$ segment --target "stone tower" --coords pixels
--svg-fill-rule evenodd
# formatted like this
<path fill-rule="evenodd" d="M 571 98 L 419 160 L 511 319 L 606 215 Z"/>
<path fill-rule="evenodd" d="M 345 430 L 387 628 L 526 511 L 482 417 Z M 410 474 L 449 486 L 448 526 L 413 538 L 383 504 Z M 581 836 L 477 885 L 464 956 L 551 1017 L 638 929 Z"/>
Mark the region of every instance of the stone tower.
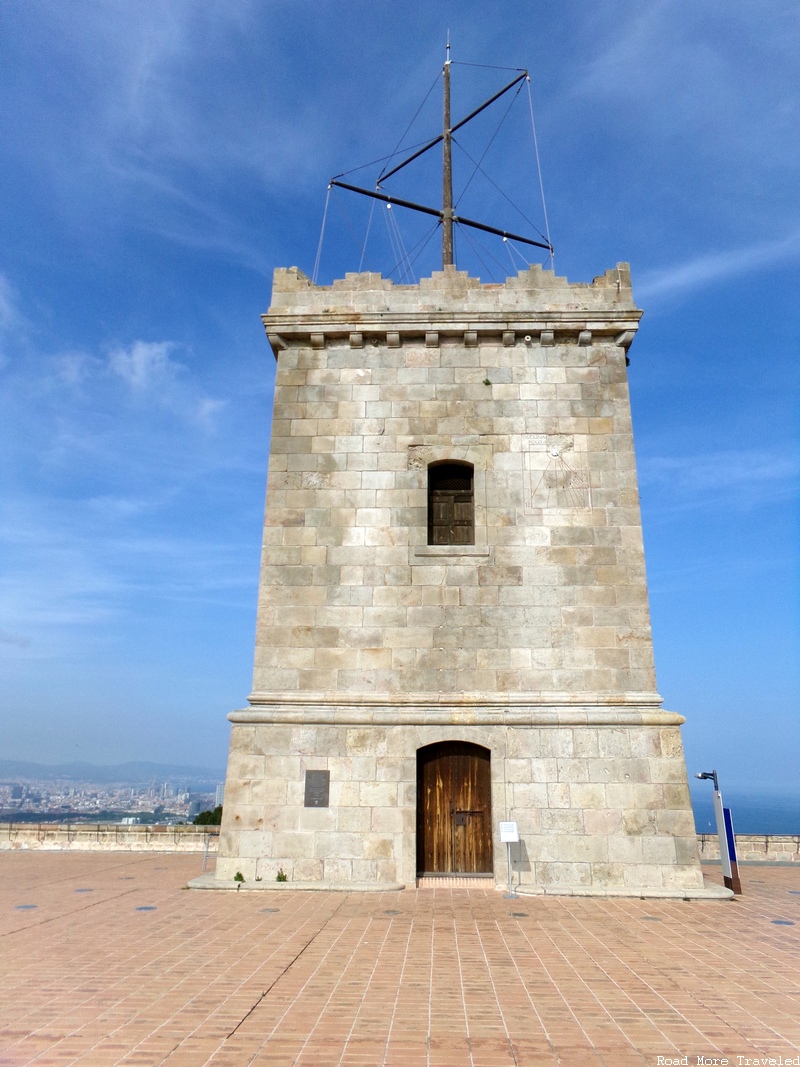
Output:
<path fill-rule="evenodd" d="M 499 285 L 483 284 L 450 266 L 415 285 L 397 285 L 374 273 L 351 274 L 329 286 L 316 286 L 296 268 L 277 270 L 265 327 L 278 363 L 261 572 L 253 690 L 247 709 L 234 712 L 217 878 L 274 881 L 279 867 L 293 883 L 379 888 L 410 883 L 421 873 L 506 877 L 506 853 L 496 829 L 500 820 L 517 821 L 521 841 L 514 848 L 515 877 L 524 891 L 704 895 L 679 725 L 684 718 L 662 709 L 656 688 L 625 358 L 642 314 L 633 303 L 628 265 L 621 264 L 587 284 L 572 284 L 536 266 Z"/>

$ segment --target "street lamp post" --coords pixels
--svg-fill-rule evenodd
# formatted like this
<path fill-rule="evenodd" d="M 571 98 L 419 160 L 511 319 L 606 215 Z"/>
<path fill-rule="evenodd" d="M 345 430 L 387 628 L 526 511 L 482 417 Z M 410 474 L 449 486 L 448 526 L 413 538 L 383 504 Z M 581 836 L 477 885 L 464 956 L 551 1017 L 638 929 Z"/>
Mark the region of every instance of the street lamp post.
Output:
<path fill-rule="evenodd" d="M 714 787 L 714 793 L 713 798 L 722 869 L 725 886 L 738 895 L 743 894 L 738 871 L 734 834 L 730 809 L 724 808 L 716 770 L 708 772 L 700 772 L 695 775 L 696 779 L 713 781 Z"/>

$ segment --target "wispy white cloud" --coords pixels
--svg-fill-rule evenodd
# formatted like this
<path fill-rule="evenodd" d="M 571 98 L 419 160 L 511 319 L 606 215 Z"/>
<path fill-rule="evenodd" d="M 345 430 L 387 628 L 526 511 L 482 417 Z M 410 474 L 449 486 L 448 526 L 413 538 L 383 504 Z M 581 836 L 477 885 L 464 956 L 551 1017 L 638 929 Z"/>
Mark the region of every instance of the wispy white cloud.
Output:
<path fill-rule="evenodd" d="M 545 180 L 562 270 L 576 280 L 629 257 L 649 306 L 738 276 L 745 292 L 748 268 L 763 271 L 796 257 L 798 160 L 800 6 L 792 0 L 698 4 L 669 0 L 605 0 L 536 6 L 448 0 L 402 20 L 391 5 L 372 5 L 359 33 L 352 26 L 364 4 L 242 0 L 226 5 L 166 0 L 157 6 L 94 0 L 79 10 L 54 0 L 20 1 L 0 40 L 0 83 L 12 106 L 0 114 L 5 285 L 0 295 L 8 358 L 0 395 L 4 475 L 4 651 L 15 658 L 15 722 L 31 722 L 31 745 L 38 748 L 43 732 L 62 738 L 123 728 L 126 695 L 139 749 L 201 734 L 196 703 L 185 696 L 206 672 L 236 693 L 249 665 L 267 442 L 269 357 L 256 318 L 271 263 L 313 263 L 327 178 L 389 150 L 441 69 L 441 43 L 450 18 L 457 59 L 531 66 Z M 725 583 L 735 571 L 752 599 L 766 600 L 791 565 L 751 548 L 768 529 L 788 529 L 788 499 L 797 470 L 783 451 L 765 447 L 789 422 L 777 377 L 753 380 L 751 344 L 740 331 L 726 339 L 725 401 L 691 389 L 673 373 L 659 400 L 683 427 L 714 420 L 696 435 L 697 455 L 675 456 L 677 437 L 657 456 L 639 455 L 648 542 L 664 533 L 664 558 L 698 568 L 688 583 L 697 599 L 707 598 L 710 555 Z M 510 133 L 514 111 L 494 144 L 501 165 L 487 168 L 509 194 L 537 185 Z M 344 219 L 339 240 L 331 211 L 322 268 L 327 279 L 357 266 L 359 253 Z M 493 92 L 495 73 L 459 67 L 454 78 L 454 114 L 461 115 Z M 405 195 L 425 203 L 440 162 L 430 154 L 430 171 L 402 171 Z M 437 86 L 408 140 L 437 132 L 441 111 Z M 746 560 L 704 533 L 728 517 Z M 697 348 L 705 343 L 709 320 L 693 307 L 684 324 Z M 790 337 L 776 336 L 772 367 L 788 378 Z M 169 733 L 181 702 L 191 705 L 192 729 Z M 747 666 L 774 704 L 773 672 Z M 776 270 L 775 306 L 790 307 L 791 290 Z M 666 346 L 675 336 L 655 321 L 649 344 Z M 227 641 L 228 674 L 209 665 Z M 742 425 L 770 426 L 770 435 L 742 438 Z M 149 736 L 141 726 L 149 711 L 164 707 Z M 769 625 L 788 633 L 787 617 L 770 610 Z M 772 566 L 769 582 L 744 568 Z"/>
<path fill-rule="evenodd" d="M 5 366 L 9 358 L 9 345 L 13 335 L 22 331 L 25 325 L 24 318 L 19 307 L 18 296 L 8 277 L 0 271 L 0 368 Z"/>
<path fill-rule="evenodd" d="M 255 577 L 239 542 L 212 540 L 209 528 L 198 529 L 195 536 L 187 535 L 183 526 L 173 530 L 165 516 L 181 513 L 165 507 L 165 499 L 92 498 L 84 503 L 39 495 L 36 499 L 16 497 L 13 519 L 0 525 L 0 539 L 4 543 L 3 620 L 0 645 L 6 645 L 5 657 L 54 658 L 117 640 L 140 614 L 143 602 L 221 603 L 238 606 L 243 590 L 251 593 Z"/>
<path fill-rule="evenodd" d="M 94 244 L 127 228 L 142 229 L 189 247 L 207 248 L 260 273 L 268 273 L 269 233 L 242 222 L 240 196 L 285 195 L 324 187 L 308 162 L 312 143 L 316 161 L 337 142 L 323 111 L 295 89 L 300 73 L 292 58 L 283 55 L 276 35 L 262 32 L 269 67 L 284 70 L 284 77 L 265 77 L 255 94 L 232 82 L 226 64 L 253 31 L 251 3 L 200 6 L 173 0 L 155 8 L 128 9 L 108 0 L 101 0 L 82 12 L 78 33 L 74 13 L 53 5 L 47 6 L 47 59 L 25 44 L 27 64 L 47 63 L 40 75 L 21 79 L 15 91 L 15 116 L 3 131 L 9 151 L 35 163 L 35 179 L 52 191 L 47 207 L 77 234 L 90 222 Z M 278 16 L 277 3 L 255 14 L 265 32 Z M 218 79 L 227 79 L 223 92 Z"/>
<path fill-rule="evenodd" d="M 636 134 L 644 124 L 657 134 L 654 140 L 673 152 L 677 140 L 692 139 L 698 152 L 725 156 L 737 170 L 747 168 L 769 171 L 786 164 L 796 167 L 800 153 L 796 137 L 790 135 L 799 113 L 796 95 L 797 56 L 796 35 L 800 28 L 800 8 L 783 0 L 764 0 L 757 6 L 735 2 L 722 9 L 701 5 L 680 4 L 670 0 L 654 0 L 633 10 L 624 0 L 597 12 L 598 24 L 584 27 L 596 35 L 597 46 L 573 86 L 573 96 L 593 98 L 609 106 L 624 108 L 629 130 Z M 614 8 L 619 18 L 608 18 Z"/>
<path fill-rule="evenodd" d="M 7 277 L 0 272 L 0 330 L 8 330 L 17 322 L 18 314 L 16 296 Z"/>
<path fill-rule="evenodd" d="M 3 369 L 0 421 L 4 427 L 4 504 L 0 532 L 4 569 L 0 644 L 5 658 L 58 660 L 125 640 L 120 635 L 141 610 L 141 603 L 238 604 L 241 590 L 252 587 L 256 572 L 255 557 L 247 568 L 241 541 L 229 533 L 224 506 L 218 512 L 208 501 L 224 500 L 235 477 L 253 477 L 242 455 L 241 441 L 232 435 L 222 448 L 215 436 L 232 396 L 213 396 L 205 389 L 201 371 L 186 345 L 175 342 L 135 340 L 99 351 L 68 350 L 52 355 L 36 351 L 15 299 L 6 332 L 15 353 Z"/>
<path fill-rule="evenodd" d="M 108 356 L 108 366 L 111 372 L 122 380 L 136 398 L 146 396 L 165 408 L 192 422 L 206 432 L 214 432 L 216 415 L 226 407 L 226 400 L 209 397 L 199 392 L 186 375 L 187 367 L 172 357 L 178 346 L 172 342 L 153 342 L 135 341 L 129 347 L 113 347 Z"/>
<path fill-rule="evenodd" d="M 193 412 L 193 419 L 197 425 L 203 428 L 208 432 L 212 432 L 216 427 L 216 421 L 217 415 L 227 407 L 228 401 L 223 399 L 217 399 L 208 397 L 204 397 L 196 401 Z"/>
<path fill-rule="evenodd" d="M 103 367 L 103 361 L 84 352 L 72 351 L 60 354 L 53 359 L 53 377 L 57 382 L 77 391 L 82 385 L 90 380 L 93 374 L 98 372 Z"/>
<path fill-rule="evenodd" d="M 178 376 L 184 368 L 170 358 L 170 353 L 176 346 L 171 342 L 162 342 L 150 343 L 136 340 L 129 348 L 113 348 L 109 354 L 109 368 L 124 380 L 134 392 L 142 392 L 165 387 L 172 387 Z"/>
<path fill-rule="evenodd" d="M 679 456 L 639 456 L 640 482 L 643 490 L 650 491 L 652 500 L 660 510 L 682 510 L 709 507 L 718 508 L 722 498 L 730 510 L 743 510 L 772 501 L 791 499 L 796 492 L 800 478 L 800 457 L 791 453 L 782 453 L 761 449 L 733 449 Z"/>
<path fill-rule="evenodd" d="M 270 278 L 275 259 L 270 254 L 273 241 L 271 233 L 253 232 L 252 227 L 244 227 L 229 204 L 218 204 L 218 189 L 211 197 L 206 180 L 212 168 L 210 162 L 203 163 L 200 156 L 192 162 L 184 160 L 178 170 L 169 161 L 145 151 L 131 152 L 129 144 L 121 144 L 118 150 L 109 151 L 105 164 L 107 177 L 126 202 L 126 222 L 142 231 L 155 234 L 168 241 L 186 248 L 204 250 Z M 196 153 L 207 152 L 207 138 L 198 131 L 193 143 Z M 232 158 L 227 157 L 222 174 L 229 176 L 234 168 Z M 185 179 L 187 166 L 192 174 L 190 182 Z"/>
<path fill-rule="evenodd" d="M 765 0 L 757 5 L 735 2 L 722 6 L 659 0 L 635 6 L 624 0 L 608 0 L 582 23 L 587 58 L 579 75 L 557 102 L 558 135 L 567 152 L 572 143 L 585 141 L 587 159 L 602 160 L 594 184 L 577 179 L 583 197 L 597 193 L 590 207 L 598 228 L 615 229 L 626 257 L 655 268 L 671 259 L 684 261 L 654 270 L 642 295 L 676 294 L 743 273 L 749 266 L 762 267 L 797 256 L 800 208 L 796 194 L 800 181 L 800 103 L 796 89 L 800 75 L 800 54 L 795 44 L 800 30 L 800 6 L 781 0 Z"/>
<path fill-rule="evenodd" d="M 162 494 L 156 497 L 128 496 L 117 495 L 109 493 L 88 498 L 86 502 L 87 509 L 95 514 L 101 521 L 106 522 L 139 517 L 150 513 L 164 505 L 167 494 Z"/>
<path fill-rule="evenodd" d="M 677 294 L 689 289 L 698 289 L 710 286 L 747 272 L 779 265 L 800 259 L 800 228 L 787 236 L 778 240 L 753 244 L 718 253 L 705 254 L 682 264 L 644 272 L 636 285 L 636 296 L 643 299 Z"/>
<path fill-rule="evenodd" d="M 253 403 L 263 407 L 264 395 L 234 373 L 221 382 L 212 361 L 211 369 L 193 356 L 187 346 L 173 342 L 136 340 L 126 345 L 114 345 L 98 353 L 70 350 L 52 355 L 39 351 L 22 330 L 7 332 L 13 355 L 2 366 L 3 383 L 0 395 L 0 422 L 5 426 L 3 464 L 7 476 L 5 502 L 8 507 L 18 488 L 47 479 L 60 479 L 65 495 L 77 494 L 81 499 L 112 500 L 135 499 L 139 511 L 142 499 L 165 501 L 167 486 L 183 484 L 187 479 L 206 479 L 219 469 L 239 473 L 262 469 L 238 436 L 226 437 L 226 447 L 220 447 L 218 436 L 231 411 Z M 212 389 L 205 388 L 208 376 L 214 378 Z"/>

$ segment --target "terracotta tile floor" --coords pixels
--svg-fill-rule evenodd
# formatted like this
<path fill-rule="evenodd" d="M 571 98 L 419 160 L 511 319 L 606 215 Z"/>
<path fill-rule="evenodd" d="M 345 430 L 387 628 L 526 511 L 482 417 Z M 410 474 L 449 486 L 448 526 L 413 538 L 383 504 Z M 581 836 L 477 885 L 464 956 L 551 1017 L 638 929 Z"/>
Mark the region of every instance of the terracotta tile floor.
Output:
<path fill-rule="evenodd" d="M 158 1065 L 177 1067 L 272 1065 L 372 1067 L 492 1067 L 496 1065 L 658 1065 L 658 1058 L 730 1057 L 795 1057 L 800 1049 L 800 868 L 743 867 L 746 896 L 733 903 L 549 898 L 505 899 L 500 892 L 483 889 L 410 890 L 383 894 L 183 892 L 185 881 L 199 873 L 199 857 L 106 853 L 0 853 L 0 1065 Z"/>

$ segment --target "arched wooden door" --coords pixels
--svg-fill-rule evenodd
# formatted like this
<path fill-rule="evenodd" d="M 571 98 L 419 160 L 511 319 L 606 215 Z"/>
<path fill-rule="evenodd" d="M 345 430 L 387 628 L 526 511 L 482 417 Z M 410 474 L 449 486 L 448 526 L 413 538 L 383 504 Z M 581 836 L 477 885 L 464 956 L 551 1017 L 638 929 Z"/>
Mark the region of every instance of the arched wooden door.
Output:
<path fill-rule="evenodd" d="M 419 873 L 492 873 L 491 772 L 489 750 L 481 746 L 461 741 L 449 741 L 426 746 L 417 752 L 417 867 Z"/>

